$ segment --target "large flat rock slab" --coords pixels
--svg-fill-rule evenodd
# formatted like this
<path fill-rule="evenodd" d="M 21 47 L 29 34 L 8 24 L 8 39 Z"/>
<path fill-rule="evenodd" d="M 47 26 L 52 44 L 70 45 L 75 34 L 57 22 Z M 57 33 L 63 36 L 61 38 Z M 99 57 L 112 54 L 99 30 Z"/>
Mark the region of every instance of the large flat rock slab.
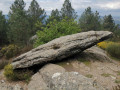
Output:
<path fill-rule="evenodd" d="M 58 65 L 53 64 L 49 64 L 45 66 L 41 69 L 34 75 L 33 76 L 29 84 L 28 85 L 28 90 L 105 90 L 107 89 L 103 88 L 100 84 L 95 81 L 84 76 L 77 72 L 66 72 L 64 68 Z"/>
<path fill-rule="evenodd" d="M 34 49 L 33 49 L 30 51 L 26 53 L 21 55 L 13 60 L 12 65 L 14 69 L 23 68 L 27 68 L 32 66 L 41 64 L 50 62 L 55 61 L 61 60 L 68 57 L 81 52 L 97 44 L 97 43 L 107 39 L 111 37 L 112 35 L 112 33 L 108 31 L 90 31 L 88 32 L 84 32 L 71 35 L 64 36 L 53 40 Z"/>

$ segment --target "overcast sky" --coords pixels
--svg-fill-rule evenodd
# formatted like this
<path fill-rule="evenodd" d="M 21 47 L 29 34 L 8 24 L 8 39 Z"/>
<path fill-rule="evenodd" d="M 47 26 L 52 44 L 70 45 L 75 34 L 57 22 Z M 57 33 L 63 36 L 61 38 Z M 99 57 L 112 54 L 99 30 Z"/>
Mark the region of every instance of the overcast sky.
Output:
<path fill-rule="evenodd" d="M 93 11 L 97 10 L 100 14 L 102 16 L 106 15 L 111 14 L 114 16 L 120 16 L 120 0 L 70 0 L 74 9 L 75 9 L 79 16 L 85 9 L 86 8 L 89 6 L 93 8 L 92 9 Z M 64 1 L 65 0 L 37 0 L 38 4 L 39 2 L 40 7 L 44 8 L 46 10 L 47 14 L 50 14 L 51 10 L 56 9 L 56 8 L 60 10 Z M 0 10 L 2 10 L 4 14 L 8 14 L 9 10 L 9 9 L 11 5 L 14 1 L 15 0 L 0 0 Z M 26 9 L 29 7 L 30 3 L 32 0 L 24 0 L 26 4 Z"/>

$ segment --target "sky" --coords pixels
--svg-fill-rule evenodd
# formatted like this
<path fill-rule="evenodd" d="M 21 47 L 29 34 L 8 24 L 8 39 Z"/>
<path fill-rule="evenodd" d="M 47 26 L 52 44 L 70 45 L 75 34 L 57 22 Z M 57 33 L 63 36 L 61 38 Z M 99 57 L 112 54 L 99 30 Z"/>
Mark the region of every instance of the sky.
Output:
<path fill-rule="evenodd" d="M 120 18 L 120 0 L 70 0 L 72 4 L 72 6 L 76 11 L 78 15 L 82 15 L 81 14 L 86 8 L 90 6 L 94 12 L 95 11 L 97 10 L 100 14 L 102 16 L 110 14 L 112 14 L 112 16 L 119 16 Z M 43 7 L 49 16 L 51 11 L 51 10 L 56 9 L 56 8 L 60 10 L 62 6 L 62 5 L 64 2 L 64 0 L 37 0 L 37 1 L 42 9 Z M 3 12 L 3 14 L 7 15 L 9 11 L 9 9 L 11 5 L 14 1 L 15 0 L 0 0 L 0 10 L 4 11 Z M 24 0 L 26 4 L 26 5 L 25 9 L 27 10 L 30 4 L 30 2 L 33 0 Z"/>

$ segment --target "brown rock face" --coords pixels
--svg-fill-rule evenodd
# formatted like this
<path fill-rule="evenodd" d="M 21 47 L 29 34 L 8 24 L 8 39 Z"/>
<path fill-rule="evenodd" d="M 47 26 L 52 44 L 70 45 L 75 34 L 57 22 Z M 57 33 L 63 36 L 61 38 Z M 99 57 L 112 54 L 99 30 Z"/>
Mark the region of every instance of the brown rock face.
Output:
<path fill-rule="evenodd" d="M 53 40 L 34 49 L 33 49 L 30 51 L 26 53 L 21 55 L 13 60 L 12 65 L 14 69 L 21 68 L 25 68 L 40 64 L 46 63 L 52 61 L 61 60 L 68 57 L 81 52 L 97 44 L 97 43 L 107 39 L 111 37 L 112 35 L 112 33 L 108 31 L 91 31 L 87 32 L 84 32 L 71 35 L 64 36 Z"/>

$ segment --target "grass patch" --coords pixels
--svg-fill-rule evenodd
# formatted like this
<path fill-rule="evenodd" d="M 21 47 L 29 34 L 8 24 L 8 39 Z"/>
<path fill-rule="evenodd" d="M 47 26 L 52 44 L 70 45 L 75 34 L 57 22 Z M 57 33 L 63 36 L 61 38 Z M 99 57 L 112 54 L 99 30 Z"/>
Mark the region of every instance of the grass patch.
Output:
<path fill-rule="evenodd" d="M 107 73 L 103 73 L 102 75 L 101 73 L 101 76 L 108 77 L 112 74 Z"/>
<path fill-rule="evenodd" d="M 117 75 L 120 75 L 120 71 L 117 71 Z"/>
<path fill-rule="evenodd" d="M 81 58 L 77 60 L 83 63 L 87 66 L 91 65 L 91 62 L 90 61 L 83 58 Z"/>
<path fill-rule="evenodd" d="M 4 67 L 10 62 L 6 60 L 1 60 L 0 63 L 0 70 L 3 69 L 4 69 Z"/>
<path fill-rule="evenodd" d="M 33 72 L 29 70 L 26 70 L 22 71 L 24 70 L 18 71 L 13 70 L 13 69 L 12 65 L 8 64 L 9 65 L 5 66 L 4 70 L 4 74 L 6 78 L 10 81 L 26 81 L 28 83 L 30 81 L 31 77 L 33 74 Z"/>
<path fill-rule="evenodd" d="M 120 83 L 120 79 L 116 79 L 115 82 L 116 83 Z"/>
<path fill-rule="evenodd" d="M 90 74 L 87 74 L 86 77 L 91 78 L 94 76 Z"/>

